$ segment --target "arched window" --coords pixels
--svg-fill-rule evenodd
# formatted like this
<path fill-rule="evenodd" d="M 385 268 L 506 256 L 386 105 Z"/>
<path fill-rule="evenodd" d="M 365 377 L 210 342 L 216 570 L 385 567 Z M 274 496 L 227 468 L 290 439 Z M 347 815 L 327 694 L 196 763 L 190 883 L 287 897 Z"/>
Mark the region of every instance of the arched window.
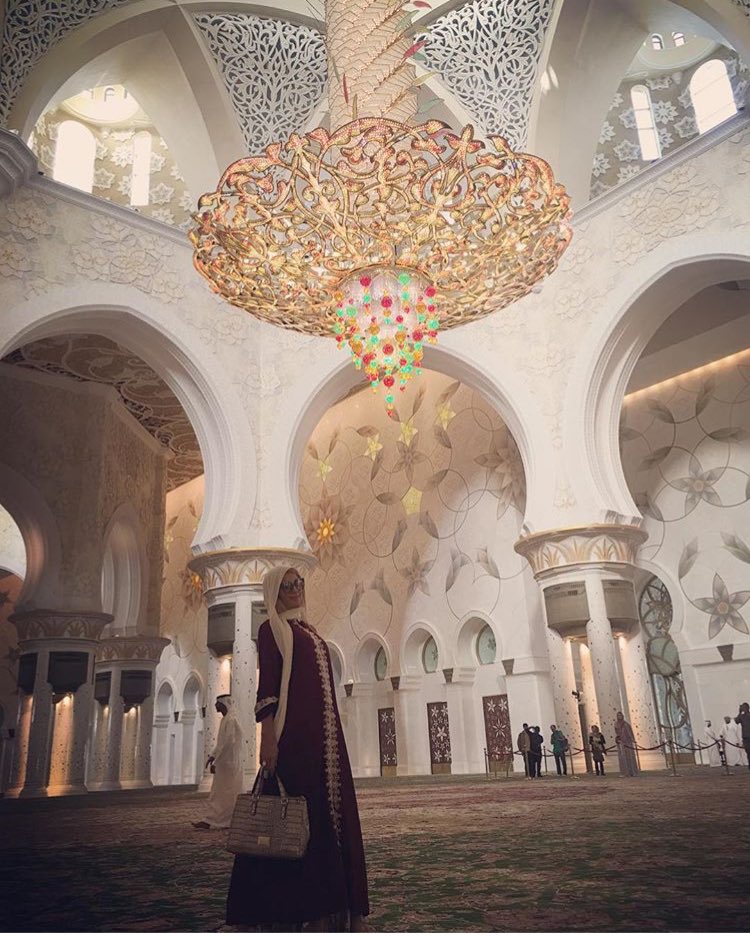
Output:
<path fill-rule="evenodd" d="M 476 654 L 480 664 L 485 665 L 494 663 L 496 658 L 496 641 L 493 630 L 489 625 L 485 625 L 476 637 Z"/>
<path fill-rule="evenodd" d="M 96 152 L 96 143 L 93 133 L 86 126 L 76 121 L 68 120 L 59 124 L 53 168 L 53 179 L 90 193 L 93 187 L 94 167 Z"/>
<path fill-rule="evenodd" d="M 701 135 L 734 115 L 737 111 L 732 88 L 725 63 L 721 60 L 713 59 L 700 66 L 694 73 L 689 85 L 691 98 L 698 130 Z"/>
<path fill-rule="evenodd" d="M 651 37 L 651 45 L 654 50 L 664 50 L 664 42 L 663 37 L 659 34 L 654 33 Z"/>
<path fill-rule="evenodd" d="M 430 636 L 424 643 L 422 653 L 422 663 L 425 673 L 432 673 L 436 672 L 438 664 L 438 648 L 434 638 Z"/>
<path fill-rule="evenodd" d="M 672 39 L 675 47 L 679 47 L 685 45 L 686 39 L 684 33 L 680 32 L 672 32 Z"/>
<path fill-rule="evenodd" d="M 136 133 L 133 139 L 133 153 L 130 202 L 131 206 L 148 206 L 150 191 L 151 135 L 147 130 Z"/>
<path fill-rule="evenodd" d="M 649 90 L 644 85 L 636 85 L 631 88 L 631 98 L 642 157 L 643 161 L 651 161 L 661 158 L 661 151 L 652 108 Z"/>
<path fill-rule="evenodd" d="M 374 673 L 376 681 L 382 681 L 385 679 L 387 672 L 387 659 L 385 651 L 383 647 L 380 647 L 377 652 L 374 659 Z"/>

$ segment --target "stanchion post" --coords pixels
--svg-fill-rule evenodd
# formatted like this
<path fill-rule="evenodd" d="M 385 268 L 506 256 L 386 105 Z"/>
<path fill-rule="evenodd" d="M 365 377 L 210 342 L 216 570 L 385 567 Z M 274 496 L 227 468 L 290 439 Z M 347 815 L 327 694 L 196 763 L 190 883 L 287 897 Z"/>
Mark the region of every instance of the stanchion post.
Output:
<path fill-rule="evenodd" d="M 703 761 L 702 754 L 703 746 L 700 741 L 699 743 L 698 741 L 697 750 L 698 748 L 699 758 L 699 765 L 703 767 Z"/>
<path fill-rule="evenodd" d="M 574 761 L 573 751 L 572 747 L 569 747 L 568 752 L 564 752 L 564 756 L 569 755 L 569 759 L 571 771 L 571 776 L 575 776 Z"/>
<path fill-rule="evenodd" d="M 546 744 L 543 748 L 544 771 L 545 775 L 548 773 L 547 759 L 547 755 Z"/>
<path fill-rule="evenodd" d="M 485 764 L 486 775 L 489 780 L 490 774 L 490 768 L 489 761 L 488 752 L 486 748 L 483 749 L 484 754 Z"/>
<path fill-rule="evenodd" d="M 673 776 L 677 776 L 676 761 L 674 747 L 674 742 L 673 738 L 670 742 L 670 748 L 671 764 L 672 768 Z"/>

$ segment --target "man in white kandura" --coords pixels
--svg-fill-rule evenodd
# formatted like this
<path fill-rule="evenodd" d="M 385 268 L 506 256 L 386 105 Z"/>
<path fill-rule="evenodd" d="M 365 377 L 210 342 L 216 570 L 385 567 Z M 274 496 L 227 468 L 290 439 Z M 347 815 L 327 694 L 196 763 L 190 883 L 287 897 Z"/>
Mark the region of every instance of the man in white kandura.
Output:
<path fill-rule="evenodd" d="M 217 696 L 216 709 L 222 716 L 216 744 L 213 752 L 206 761 L 214 778 L 211 791 L 209 795 L 207 811 L 203 820 L 191 824 L 197 829 L 221 829 L 229 827 L 236 800 L 242 789 L 241 751 L 243 738 L 242 728 L 235 713 L 231 695 Z"/>
<path fill-rule="evenodd" d="M 709 766 L 714 767 L 722 766 L 722 741 L 719 730 L 713 727 L 711 720 L 706 720 L 703 743 L 704 749 L 704 757 L 707 757 Z"/>
<path fill-rule="evenodd" d="M 743 747 L 741 731 L 730 716 L 724 716 L 724 724 L 721 729 L 726 743 L 725 746 L 725 751 L 727 763 L 731 766 L 744 766 L 745 762 L 745 755 Z"/>

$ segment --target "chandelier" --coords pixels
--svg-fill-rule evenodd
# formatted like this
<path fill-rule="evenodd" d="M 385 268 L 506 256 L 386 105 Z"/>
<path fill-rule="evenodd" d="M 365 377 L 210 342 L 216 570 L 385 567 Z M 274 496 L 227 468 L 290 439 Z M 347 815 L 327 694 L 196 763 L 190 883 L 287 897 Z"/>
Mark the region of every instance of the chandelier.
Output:
<path fill-rule="evenodd" d="M 396 391 L 419 373 L 425 345 L 436 341 L 439 332 L 483 317 L 523 297 L 554 269 L 570 240 L 569 198 L 544 159 L 513 151 L 501 136 L 478 141 L 470 124 L 458 134 L 436 119 L 412 127 L 401 119 L 367 116 L 338 123 L 346 109 L 330 90 L 332 132 L 322 128 L 268 146 L 264 153 L 240 159 L 225 170 L 216 190 L 201 197 L 190 237 L 195 249 L 194 263 L 215 292 L 234 305 L 271 324 L 309 334 L 334 337 L 340 347 L 347 348 L 373 389 L 384 388 L 387 410 L 393 411 Z M 375 0 L 362 6 L 360 20 L 373 8 L 401 10 L 402 0 Z M 412 47 L 391 69 L 394 80 L 402 79 Z M 348 98 L 345 78 L 333 86 L 338 92 Z M 340 34 L 332 37 L 329 23 L 329 47 L 343 42 Z M 360 86 L 368 80 L 365 68 L 359 75 Z M 396 96 L 403 113 L 404 92 Z M 328 10 L 344 0 L 329 0 Z M 388 89 L 381 77 L 375 85 Z"/>

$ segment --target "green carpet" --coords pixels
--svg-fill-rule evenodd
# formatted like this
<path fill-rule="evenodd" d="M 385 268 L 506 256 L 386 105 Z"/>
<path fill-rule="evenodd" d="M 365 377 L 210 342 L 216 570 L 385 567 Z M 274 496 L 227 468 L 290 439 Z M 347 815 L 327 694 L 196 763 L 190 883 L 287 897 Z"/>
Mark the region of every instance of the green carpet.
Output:
<path fill-rule="evenodd" d="M 546 778 L 536 781 L 452 777 L 358 781 L 358 794 L 368 862 L 372 911 L 369 923 L 375 931 L 745 931 L 750 917 L 750 772 L 736 769 L 730 778 L 715 770 L 682 767 L 678 778 L 662 772 L 628 780 L 616 777 Z M 158 790 L 46 800 L 0 802 L 1 917 L 3 931 L 212 931 L 222 926 L 224 902 L 232 858 L 223 848 L 225 833 L 194 831 L 189 823 L 200 816 L 205 795 L 192 792 Z"/>

